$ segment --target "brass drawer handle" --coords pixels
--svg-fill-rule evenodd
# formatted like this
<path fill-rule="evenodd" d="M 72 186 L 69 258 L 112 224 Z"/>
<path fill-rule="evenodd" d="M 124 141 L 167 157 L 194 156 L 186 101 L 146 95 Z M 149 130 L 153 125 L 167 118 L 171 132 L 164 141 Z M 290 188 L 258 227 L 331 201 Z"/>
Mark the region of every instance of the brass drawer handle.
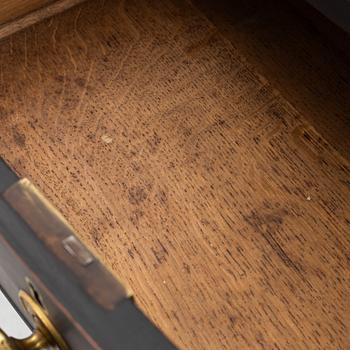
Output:
<path fill-rule="evenodd" d="M 46 312 L 31 296 L 24 291 L 20 291 L 19 296 L 25 308 L 32 316 L 36 324 L 36 327 L 32 335 L 24 339 L 17 339 L 7 336 L 0 328 L 0 350 L 41 350 L 49 348 L 57 348 L 61 350 L 69 350 L 68 346 L 51 321 Z"/>

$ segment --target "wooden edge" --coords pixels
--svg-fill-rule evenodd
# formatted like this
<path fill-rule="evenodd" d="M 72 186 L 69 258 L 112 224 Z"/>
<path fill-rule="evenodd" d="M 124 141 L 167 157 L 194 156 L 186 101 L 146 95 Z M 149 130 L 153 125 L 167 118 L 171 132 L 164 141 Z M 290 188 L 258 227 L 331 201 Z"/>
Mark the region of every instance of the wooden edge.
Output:
<path fill-rule="evenodd" d="M 63 217 L 60 213 L 41 193 L 28 179 L 21 179 L 11 186 L 3 193 L 3 197 L 6 201 L 19 215 L 29 226 L 35 234 L 53 254 L 61 260 L 75 275 L 89 295 L 99 304 L 103 307 L 107 309 L 113 310 L 116 305 L 123 300 L 132 296 L 131 291 L 125 288 L 113 274 L 104 267 L 100 262 L 80 241 L 76 236 L 74 230 Z"/>
<path fill-rule="evenodd" d="M 44 7 L 47 6 L 58 0 L 0 0 L 0 25 L 7 23 L 16 19 L 24 16 L 29 13 Z"/>
<path fill-rule="evenodd" d="M 60 13 L 68 9 L 81 3 L 86 0 L 59 0 L 45 7 L 41 8 L 26 15 L 22 17 L 6 23 L 0 26 L 0 40 L 40 21 Z"/>

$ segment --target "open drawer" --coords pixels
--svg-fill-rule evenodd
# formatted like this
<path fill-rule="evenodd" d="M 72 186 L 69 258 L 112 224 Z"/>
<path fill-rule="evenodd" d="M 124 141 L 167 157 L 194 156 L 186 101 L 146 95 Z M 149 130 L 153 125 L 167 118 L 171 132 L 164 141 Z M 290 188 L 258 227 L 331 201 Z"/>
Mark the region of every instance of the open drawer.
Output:
<path fill-rule="evenodd" d="M 74 228 L 78 238 L 116 276 L 132 290 L 136 305 L 170 340 L 153 328 L 161 349 L 171 347 L 170 341 L 182 349 L 346 349 L 349 345 L 350 305 L 350 215 L 349 125 L 350 93 L 348 59 L 317 32 L 307 20 L 286 3 L 270 1 L 263 6 L 252 0 L 243 3 L 219 1 L 138 1 L 90 0 L 0 40 L 0 155 L 19 177 L 29 178 L 59 210 Z M 91 308 L 86 285 L 78 287 L 70 274 L 67 290 L 84 291 L 84 298 L 57 293 L 68 316 L 79 312 L 92 328 L 101 335 L 107 329 L 112 340 L 102 346 L 97 340 L 91 348 L 118 349 L 118 332 L 112 333 L 112 319 L 93 319 L 97 307 Z M 50 316 L 72 349 L 78 349 L 59 313 L 38 283 L 29 278 L 45 299 Z M 17 283 L 1 281 L 2 287 L 15 298 L 19 289 L 30 292 L 25 273 Z M 116 326 L 128 340 L 144 334 L 131 328 L 120 328 L 124 315 Z M 28 239 L 38 231 L 32 228 L 19 237 Z M 41 262 L 49 253 L 38 250 Z M 25 253 L 17 247 L 12 247 L 19 257 Z M 41 239 L 49 238 L 52 230 L 46 230 Z M 91 273 L 88 277 L 95 281 L 100 273 Z M 137 308 L 126 295 L 130 308 Z M 13 244 L 7 232 L 6 244 Z M 131 349 L 142 349 L 142 342 Z M 11 263 L 7 273 L 11 281 Z"/>

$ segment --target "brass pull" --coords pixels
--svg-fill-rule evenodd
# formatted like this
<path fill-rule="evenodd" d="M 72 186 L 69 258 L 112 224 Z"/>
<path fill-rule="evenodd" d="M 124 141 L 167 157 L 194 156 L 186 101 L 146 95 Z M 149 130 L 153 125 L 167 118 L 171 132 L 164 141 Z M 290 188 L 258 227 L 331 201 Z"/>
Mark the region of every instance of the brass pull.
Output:
<path fill-rule="evenodd" d="M 35 322 L 36 327 L 32 335 L 24 339 L 17 339 L 7 336 L 0 328 L 0 350 L 38 350 L 51 349 L 69 350 L 68 346 L 51 321 L 46 312 L 39 303 L 38 303 L 24 291 L 20 291 L 19 296 L 25 308 L 32 316 Z"/>

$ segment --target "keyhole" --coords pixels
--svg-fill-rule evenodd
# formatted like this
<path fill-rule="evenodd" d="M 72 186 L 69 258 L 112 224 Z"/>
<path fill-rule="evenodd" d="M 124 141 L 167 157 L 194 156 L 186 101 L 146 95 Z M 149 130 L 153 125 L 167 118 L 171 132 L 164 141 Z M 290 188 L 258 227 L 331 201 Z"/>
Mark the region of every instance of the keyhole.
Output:
<path fill-rule="evenodd" d="M 40 306 L 44 308 L 44 307 L 41 295 L 39 293 L 31 281 L 27 276 L 26 278 L 26 282 L 28 286 L 29 290 L 29 291 L 31 295 Z"/>

